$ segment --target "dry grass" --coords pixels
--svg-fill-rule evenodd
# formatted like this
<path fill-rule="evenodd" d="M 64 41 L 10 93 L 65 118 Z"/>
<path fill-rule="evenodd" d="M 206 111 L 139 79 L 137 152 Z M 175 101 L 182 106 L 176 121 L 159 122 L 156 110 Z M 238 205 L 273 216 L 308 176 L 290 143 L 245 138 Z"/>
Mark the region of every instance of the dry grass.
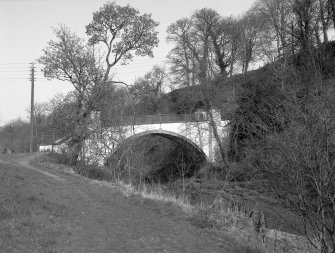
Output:
<path fill-rule="evenodd" d="M 311 247 L 306 238 L 302 236 L 298 236 L 272 229 L 265 229 L 262 234 L 256 231 L 252 220 L 248 214 L 236 205 L 235 205 L 228 200 L 219 196 L 215 200 L 212 205 L 191 205 L 189 199 L 184 195 L 177 196 L 163 185 L 152 185 L 144 184 L 137 186 L 121 181 L 116 181 L 115 184 L 119 186 L 123 194 L 128 197 L 135 196 L 145 199 L 156 201 L 171 203 L 183 210 L 192 224 L 201 228 L 220 231 L 231 238 L 231 240 L 236 241 L 234 252 L 239 253 L 244 253 L 248 252 L 253 253 L 267 252 L 286 253 L 313 253 L 317 251 Z"/>
<path fill-rule="evenodd" d="M 135 185 L 131 183 L 127 183 L 121 180 L 113 178 L 109 173 L 106 179 L 102 168 L 86 168 L 84 173 L 80 173 L 81 175 L 98 180 L 93 180 L 90 182 L 101 184 L 111 187 L 118 187 L 123 194 L 128 197 L 137 197 L 141 199 L 164 203 L 169 203 L 182 210 L 193 225 L 206 229 L 212 229 L 222 232 L 236 242 L 235 252 L 290 252 L 294 253 L 303 252 L 316 252 L 307 245 L 308 243 L 305 238 L 292 235 L 275 230 L 267 230 L 265 235 L 258 233 L 255 229 L 252 220 L 247 213 L 226 198 L 218 196 L 211 205 L 200 204 L 196 205 L 191 204 L 188 197 L 184 194 L 177 195 L 173 190 L 169 189 L 164 185 L 154 184 L 145 184 Z M 91 170 L 90 169 L 94 170 L 93 176 L 86 172 Z M 48 159 L 40 159 L 44 162 Z M 262 239 L 266 243 L 262 245 Z M 111 183 L 105 181 L 113 181 Z"/>
<path fill-rule="evenodd" d="M 182 195 L 178 196 L 178 197 L 171 192 L 165 191 L 161 185 L 154 185 L 142 184 L 138 186 L 134 186 L 134 185 L 130 183 L 126 183 L 120 180 L 115 183 L 121 187 L 121 191 L 124 195 L 128 197 L 133 195 L 138 196 L 144 199 L 149 199 L 157 201 L 161 201 L 165 202 L 172 203 L 176 206 L 179 207 L 188 214 L 194 213 L 195 209 L 190 203 L 187 197 Z"/>
<path fill-rule="evenodd" d="M 312 246 L 306 237 L 300 236 L 295 235 L 276 230 L 272 229 L 268 229 L 270 230 L 267 230 L 267 235 L 266 239 L 267 245 L 269 252 L 274 252 L 297 253 L 315 253 L 320 252 L 319 250 L 312 247 Z"/>
<path fill-rule="evenodd" d="M 183 210 L 192 224 L 203 229 L 213 229 L 222 232 L 230 237 L 232 241 L 236 241 L 234 252 L 252 252 L 256 253 L 265 252 L 264 248 L 260 242 L 258 235 L 253 228 L 252 220 L 242 212 L 235 208 L 231 208 L 231 205 L 227 204 L 223 199 L 219 198 L 210 206 L 200 205 L 191 205 L 189 199 L 183 195 L 177 196 L 172 192 L 167 191 L 162 185 L 152 185 L 144 184 L 137 186 L 121 181 L 117 181 L 116 184 L 121 187 L 121 191 L 126 197 L 137 196 L 144 199 L 148 199 L 156 201 L 171 203 Z"/>

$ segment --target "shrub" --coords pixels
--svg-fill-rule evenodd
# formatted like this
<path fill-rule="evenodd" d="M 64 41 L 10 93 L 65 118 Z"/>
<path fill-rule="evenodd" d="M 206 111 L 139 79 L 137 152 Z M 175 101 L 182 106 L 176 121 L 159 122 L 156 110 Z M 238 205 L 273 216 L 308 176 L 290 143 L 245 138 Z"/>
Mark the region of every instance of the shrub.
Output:
<path fill-rule="evenodd" d="M 37 164 L 35 163 L 45 162 L 55 164 L 68 164 L 68 158 L 66 154 L 61 154 L 53 152 L 49 152 L 51 153 L 47 153 L 39 154 L 32 159 L 30 161 L 31 164 Z"/>
<path fill-rule="evenodd" d="M 111 181 L 115 178 L 114 177 L 113 173 L 109 169 L 104 167 L 100 167 L 96 165 L 79 165 L 74 168 L 74 171 L 79 174 L 88 178 L 107 181 Z"/>
<path fill-rule="evenodd" d="M 68 156 L 65 154 L 60 154 L 55 152 L 51 152 L 47 154 L 46 162 L 48 162 L 58 164 L 68 164 L 69 160 Z"/>

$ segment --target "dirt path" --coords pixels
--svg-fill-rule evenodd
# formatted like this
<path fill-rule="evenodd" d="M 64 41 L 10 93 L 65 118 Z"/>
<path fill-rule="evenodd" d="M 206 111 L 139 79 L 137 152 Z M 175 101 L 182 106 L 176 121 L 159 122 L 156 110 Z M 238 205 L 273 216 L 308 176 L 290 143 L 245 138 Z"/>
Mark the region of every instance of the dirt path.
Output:
<path fill-rule="evenodd" d="M 223 236 L 222 234 L 193 226 L 184 215 L 175 208 L 161 203 L 150 202 L 135 198 L 127 198 L 122 195 L 116 185 L 108 187 L 82 177 L 63 173 L 57 170 L 45 169 L 37 169 L 27 164 L 27 159 L 23 157 L 17 160 L 19 164 L 9 163 L 0 163 L 0 197 L 4 199 L 14 192 L 16 197 L 19 201 L 19 207 L 24 209 L 23 203 L 29 203 L 28 225 L 16 222 L 6 216 L 1 217 L 0 209 L 0 252 L 6 252 L 232 252 L 234 242 Z"/>

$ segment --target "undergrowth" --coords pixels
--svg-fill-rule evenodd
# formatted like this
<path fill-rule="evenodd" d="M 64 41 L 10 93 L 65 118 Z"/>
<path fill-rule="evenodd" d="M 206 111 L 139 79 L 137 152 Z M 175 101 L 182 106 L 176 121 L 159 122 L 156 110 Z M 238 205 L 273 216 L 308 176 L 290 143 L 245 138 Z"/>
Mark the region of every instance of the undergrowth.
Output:
<path fill-rule="evenodd" d="M 116 182 L 121 188 L 121 192 L 126 196 L 138 196 L 144 199 L 147 199 L 171 203 L 183 210 L 192 224 L 201 228 L 206 228 L 218 230 L 223 232 L 236 240 L 236 246 L 233 252 L 240 253 L 244 252 L 257 253 L 265 252 L 265 249 L 259 239 L 259 235 L 255 232 L 252 220 L 241 211 L 236 208 L 232 208 L 225 200 L 218 196 L 213 205 L 207 206 L 202 204 L 196 205 L 191 205 L 188 197 L 182 194 L 177 197 L 172 191 L 166 191 L 162 185 L 150 185 L 146 184 L 134 185 L 130 183 L 125 183 L 121 180 Z"/>
<path fill-rule="evenodd" d="M 76 173 L 89 178 L 97 180 L 96 182 L 103 184 L 110 185 L 111 182 L 119 187 L 122 193 L 127 197 L 138 197 L 142 199 L 156 201 L 154 202 L 168 203 L 181 209 L 192 224 L 201 228 L 212 229 L 222 232 L 234 241 L 236 241 L 233 252 L 240 253 L 248 252 L 252 253 L 269 252 L 311 252 L 302 250 L 283 250 L 276 238 L 273 240 L 272 238 L 268 239 L 268 243 L 264 244 L 265 234 L 257 227 L 257 223 L 250 214 L 233 203 L 231 199 L 228 199 L 218 194 L 212 204 L 191 204 L 188 194 L 182 190 L 181 194 L 176 188 L 165 185 L 149 183 L 134 183 L 120 179 L 113 171 L 106 167 L 90 165 L 83 165 L 72 168 Z M 58 164 L 64 159 L 60 156 L 49 153 L 38 158 L 36 162 L 50 162 Z"/>
<path fill-rule="evenodd" d="M 79 174 L 83 176 L 88 178 L 100 180 L 105 181 L 112 181 L 114 180 L 114 176 L 112 172 L 109 170 L 103 167 L 100 167 L 92 165 L 80 165 L 82 166 L 78 166 L 74 167 L 74 171 Z"/>

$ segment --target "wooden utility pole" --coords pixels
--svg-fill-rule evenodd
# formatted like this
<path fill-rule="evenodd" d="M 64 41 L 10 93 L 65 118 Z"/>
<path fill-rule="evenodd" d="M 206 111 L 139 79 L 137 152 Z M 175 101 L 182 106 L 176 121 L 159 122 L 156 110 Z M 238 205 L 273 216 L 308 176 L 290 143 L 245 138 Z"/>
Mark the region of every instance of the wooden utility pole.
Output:
<path fill-rule="evenodd" d="M 34 74 L 35 70 L 34 63 L 31 63 L 31 101 L 30 118 L 30 153 L 34 152 L 33 151 L 33 138 L 34 114 L 34 84 L 35 78 Z"/>

